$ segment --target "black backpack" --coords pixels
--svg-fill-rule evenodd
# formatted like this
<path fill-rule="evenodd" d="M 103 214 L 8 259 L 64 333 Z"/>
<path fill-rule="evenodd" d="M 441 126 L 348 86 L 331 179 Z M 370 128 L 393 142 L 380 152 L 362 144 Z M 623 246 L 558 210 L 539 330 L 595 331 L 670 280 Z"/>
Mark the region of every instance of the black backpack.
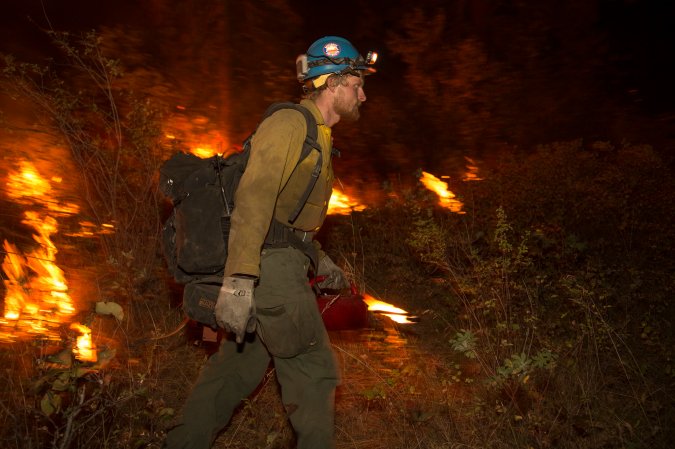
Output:
<path fill-rule="evenodd" d="M 218 155 L 204 159 L 188 153 L 177 152 L 160 167 L 159 189 L 171 202 L 174 208 L 162 227 L 162 245 L 168 268 L 177 283 L 186 284 L 183 307 L 189 317 L 202 323 L 215 327 L 213 312 L 227 257 L 227 247 L 229 235 L 230 217 L 235 206 L 234 195 L 249 158 L 252 134 L 245 141 L 241 152 L 224 157 Z M 289 218 L 289 222 L 293 223 L 303 208 L 320 174 L 322 162 L 321 149 L 317 141 L 317 123 L 310 111 L 300 105 L 292 103 L 275 103 L 268 108 L 262 120 L 280 109 L 294 109 L 302 112 L 307 122 L 307 134 L 297 165 L 301 162 L 314 150 L 318 151 L 319 157 L 304 192 Z"/>

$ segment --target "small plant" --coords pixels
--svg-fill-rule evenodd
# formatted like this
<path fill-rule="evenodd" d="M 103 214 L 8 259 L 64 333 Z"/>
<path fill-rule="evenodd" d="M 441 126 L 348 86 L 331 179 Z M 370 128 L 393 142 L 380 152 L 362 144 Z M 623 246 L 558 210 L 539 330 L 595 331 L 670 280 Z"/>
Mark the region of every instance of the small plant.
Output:
<path fill-rule="evenodd" d="M 542 369 L 549 370 L 555 368 L 556 355 L 546 349 L 538 352 L 531 357 L 524 353 L 513 354 L 508 358 L 504 360 L 503 364 L 496 369 L 496 375 L 488 379 L 492 385 L 501 385 L 508 380 L 514 380 L 518 382 L 527 383 L 535 369 Z"/>
<path fill-rule="evenodd" d="M 410 246 L 417 255 L 422 263 L 429 267 L 434 271 L 448 272 L 448 236 L 444 229 L 439 224 L 438 220 L 434 218 L 432 209 L 423 209 L 417 205 L 411 205 L 413 221 L 413 228 L 406 243 Z"/>
<path fill-rule="evenodd" d="M 38 360 L 38 366 L 42 374 L 32 387 L 36 391 L 45 391 L 40 402 L 40 408 L 44 415 L 50 418 L 57 414 L 70 415 L 78 415 L 83 405 L 84 395 L 80 396 L 80 389 L 84 383 L 93 383 L 102 384 L 101 376 L 104 369 L 114 357 L 116 351 L 112 349 L 105 349 L 98 352 L 98 360 L 94 363 L 81 362 L 74 357 L 72 348 L 68 347 L 54 355 L 47 357 L 43 360 Z M 72 402 L 73 397 L 65 398 L 77 394 L 80 403 Z M 68 408 L 64 409 L 63 404 L 67 404 Z"/>
<path fill-rule="evenodd" d="M 477 341 L 475 335 L 469 330 L 462 330 L 456 334 L 454 338 L 449 340 L 449 342 L 454 350 L 461 353 L 465 356 L 471 359 L 477 358 L 476 348 L 477 346 Z"/>
<path fill-rule="evenodd" d="M 43 428 L 51 435 L 52 447 L 62 449 L 71 447 L 73 441 L 86 429 L 89 422 L 96 419 L 99 415 L 108 413 L 110 402 L 107 384 L 109 380 L 105 370 L 116 354 L 115 349 L 104 349 L 97 351 L 97 362 L 82 362 L 73 355 L 72 340 L 69 340 L 64 349 L 53 355 L 47 356 L 37 361 L 37 368 L 40 375 L 31 388 L 40 398 L 38 407 L 48 424 Z"/>
<path fill-rule="evenodd" d="M 386 388 L 382 385 L 379 384 L 367 389 L 362 392 L 363 397 L 368 401 L 372 401 L 380 399 L 386 399 L 387 397 Z"/>

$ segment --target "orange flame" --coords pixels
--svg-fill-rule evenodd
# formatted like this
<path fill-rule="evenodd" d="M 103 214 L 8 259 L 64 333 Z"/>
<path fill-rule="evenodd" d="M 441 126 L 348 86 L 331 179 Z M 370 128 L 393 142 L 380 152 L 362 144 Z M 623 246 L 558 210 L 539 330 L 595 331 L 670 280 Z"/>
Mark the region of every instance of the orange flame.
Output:
<path fill-rule="evenodd" d="M 168 117 L 163 131 L 164 137 L 174 145 L 179 144 L 182 148 L 187 148 L 189 152 L 201 158 L 208 158 L 217 154 L 228 154 L 232 152 L 226 133 L 221 132 L 222 123 L 216 123 L 208 117 L 192 109 L 178 104 L 176 108 L 179 112 Z"/>
<path fill-rule="evenodd" d="M 464 214 L 462 202 L 456 199 L 456 195 L 448 189 L 448 184 L 431 174 L 423 171 L 420 180 L 425 187 L 438 195 L 439 199 L 439 205 L 450 210 L 452 212 L 460 214 Z"/>
<path fill-rule="evenodd" d="M 196 156 L 202 158 L 208 158 L 215 155 L 215 154 L 219 153 L 218 151 L 211 147 L 207 145 L 202 145 L 191 149 L 190 152 Z"/>
<path fill-rule="evenodd" d="M 467 162 L 466 166 L 467 170 L 462 179 L 464 181 L 479 181 L 484 179 L 478 176 L 478 171 L 479 169 L 474 160 L 470 158 L 465 156 Z"/>
<path fill-rule="evenodd" d="M 96 235 L 101 235 L 112 234 L 114 231 L 114 225 L 105 223 L 101 225 L 101 228 L 97 228 L 95 224 L 89 221 L 81 221 L 78 223 L 80 226 L 80 230 L 77 232 L 73 232 L 65 233 L 65 235 L 72 237 L 83 237 L 87 238 L 92 237 Z"/>
<path fill-rule="evenodd" d="M 97 361 L 97 353 L 91 337 L 91 332 L 88 327 L 77 323 L 72 323 L 69 329 L 75 330 L 81 333 L 77 338 L 76 348 L 73 349 L 73 353 L 77 359 L 82 361 L 95 362 Z"/>
<path fill-rule="evenodd" d="M 348 215 L 355 211 L 363 211 L 367 206 L 361 204 L 356 200 L 351 198 L 346 194 L 334 187 L 332 193 L 329 203 L 327 214 L 331 215 Z"/>
<path fill-rule="evenodd" d="M 57 219 L 49 215 L 42 215 L 35 211 L 29 210 L 24 212 L 23 223 L 32 227 L 35 231 L 33 238 L 37 244 L 36 248 L 24 255 L 11 242 L 3 241 L 3 247 L 6 255 L 1 266 L 7 278 L 3 280 L 6 290 L 4 315 L 0 322 L 0 328 L 11 327 L 10 332 L 0 332 L 0 340 L 11 341 L 24 334 L 39 334 L 52 339 L 57 338 L 58 334 L 55 329 L 75 313 L 72 301 L 68 294 L 68 288 L 63 271 L 55 263 L 57 250 L 50 237 L 58 231 Z M 39 175 L 34 166 L 28 162 L 22 160 L 19 173 L 10 173 L 8 178 L 9 196 L 21 204 L 30 204 L 37 200 L 46 205 L 48 210 L 60 214 L 70 214 L 79 209 L 73 204 L 61 204 L 48 200 L 52 189 L 50 183 Z M 52 181 L 58 182 L 59 178 Z"/>
<path fill-rule="evenodd" d="M 368 306 L 368 310 L 375 312 L 379 312 L 398 323 L 414 323 L 408 319 L 408 312 L 391 304 L 385 302 L 377 299 L 367 294 L 363 294 L 363 300 Z"/>

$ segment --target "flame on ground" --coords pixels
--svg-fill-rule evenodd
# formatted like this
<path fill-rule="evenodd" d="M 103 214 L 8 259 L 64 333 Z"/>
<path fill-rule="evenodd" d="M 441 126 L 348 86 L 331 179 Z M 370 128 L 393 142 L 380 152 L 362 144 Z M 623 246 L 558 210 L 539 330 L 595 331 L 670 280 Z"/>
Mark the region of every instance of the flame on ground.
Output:
<path fill-rule="evenodd" d="M 431 174 L 423 171 L 420 180 L 425 187 L 435 193 L 439 198 L 439 205 L 450 210 L 452 212 L 459 214 L 464 214 L 463 207 L 463 203 L 457 199 L 455 194 L 452 191 L 448 190 L 448 184 Z"/>
<path fill-rule="evenodd" d="M 75 312 L 63 271 L 55 263 L 57 250 L 50 238 L 57 230 L 56 220 L 49 216 L 41 217 L 36 212 L 26 211 L 24 223 L 33 226 L 36 232 L 33 237 L 38 246 L 24 255 L 11 243 L 4 241 L 3 245 L 6 255 L 2 267 L 7 277 L 3 282 L 6 289 L 4 317 L 0 322 L 13 328 L 11 333 L 0 332 L 0 340 L 12 339 L 23 334 L 41 334 L 48 338 L 54 339 L 58 337 L 56 329 L 61 323 L 67 321 Z"/>
<path fill-rule="evenodd" d="M 55 217 L 72 215 L 80 211 L 76 204 L 55 202 L 52 186 L 48 180 L 42 177 L 30 162 L 20 161 L 18 171 L 9 173 L 7 184 L 9 197 L 28 208 L 42 210 L 24 210 L 22 223 L 34 229 L 33 238 L 37 247 L 23 254 L 16 245 L 4 239 L 3 246 L 5 256 L 1 267 L 6 276 L 3 280 L 6 290 L 3 315 L 0 319 L 0 341 L 12 342 L 25 336 L 38 336 L 45 339 L 59 340 L 61 325 L 71 320 L 76 311 L 68 292 L 68 287 L 64 273 L 55 263 L 58 250 L 50 238 L 58 232 L 58 223 Z M 73 353 L 80 361 L 97 362 L 97 353 L 88 327 L 73 322 L 69 329 L 79 331 Z M 92 222 L 80 221 L 81 231 L 75 235 L 87 236 L 114 232 L 114 225 L 104 224 L 102 230 L 97 230 Z M 63 179 L 54 176 L 50 181 L 58 183 Z"/>
<path fill-rule="evenodd" d="M 363 211 L 368 206 L 361 204 L 356 200 L 334 187 L 332 193 L 329 203 L 327 214 L 332 215 L 348 215 L 355 211 Z"/>
<path fill-rule="evenodd" d="M 20 204 L 46 207 L 48 214 L 26 209 L 22 223 L 34 228 L 33 239 L 37 246 L 23 255 L 16 245 L 4 240 L 3 245 L 5 257 L 1 266 L 7 278 L 3 280 L 6 290 L 3 318 L 0 319 L 0 341 L 15 341 L 17 337 L 28 335 L 40 335 L 48 339 L 57 339 L 60 324 L 69 320 L 76 311 L 68 292 L 68 287 L 63 271 L 55 264 L 57 249 L 50 237 L 58 232 L 58 224 L 53 215 L 69 215 L 78 211 L 77 205 L 71 203 L 61 204 L 51 198 L 52 188 L 48 180 L 42 178 L 31 163 L 22 160 L 19 172 L 11 172 L 8 177 L 8 195 Z M 53 182 L 60 182 L 59 178 L 53 178 Z"/>
<path fill-rule="evenodd" d="M 462 179 L 464 181 L 478 181 L 483 180 L 478 173 L 479 169 L 474 160 L 470 158 L 465 156 L 465 160 L 468 162 L 466 166 L 467 170 Z"/>
<path fill-rule="evenodd" d="M 96 235 L 103 235 L 110 234 L 114 233 L 114 225 L 103 223 L 99 229 L 94 223 L 88 221 L 81 221 L 78 223 L 80 227 L 79 231 L 67 233 L 63 234 L 71 237 L 83 237 L 88 238 L 93 237 Z"/>
<path fill-rule="evenodd" d="M 73 349 L 73 353 L 77 359 L 82 361 L 95 362 L 97 361 L 97 353 L 91 337 L 91 330 L 86 326 L 76 323 L 72 323 L 69 329 L 75 330 L 81 333 L 81 335 L 77 337 L 76 347 Z"/>
<path fill-rule="evenodd" d="M 169 117 L 166 122 L 164 129 L 164 137 L 173 144 L 188 149 L 189 152 L 201 158 L 208 158 L 217 154 L 229 154 L 235 150 L 230 149 L 230 143 L 226 137 L 227 133 L 222 131 L 223 124 L 215 122 L 205 115 L 196 110 L 177 104 L 176 109 L 180 112 Z"/>
<path fill-rule="evenodd" d="M 221 153 L 214 148 L 209 145 L 200 145 L 191 149 L 190 152 L 196 156 L 202 158 L 208 158 L 217 154 Z"/>
<path fill-rule="evenodd" d="M 391 304 L 385 302 L 377 299 L 367 294 L 363 294 L 363 301 L 367 304 L 370 311 L 377 312 L 389 317 L 389 318 L 398 323 L 414 323 L 408 319 L 408 312 Z"/>

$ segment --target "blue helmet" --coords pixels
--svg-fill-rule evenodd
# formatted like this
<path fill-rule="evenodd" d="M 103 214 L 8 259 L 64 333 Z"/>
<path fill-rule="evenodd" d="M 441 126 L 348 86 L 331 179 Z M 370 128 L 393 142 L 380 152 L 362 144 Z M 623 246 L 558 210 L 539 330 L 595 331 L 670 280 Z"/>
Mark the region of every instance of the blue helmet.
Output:
<path fill-rule="evenodd" d="M 366 58 L 360 55 L 357 50 L 350 42 L 343 38 L 335 36 L 326 36 L 315 41 L 309 48 L 306 54 L 300 55 L 296 60 L 297 76 L 299 81 L 303 82 L 315 79 L 323 75 L 342 74 L 353 72 L 375 73 L 373 66 L 377 58 L 377 53 L 369 52 Z"/>

